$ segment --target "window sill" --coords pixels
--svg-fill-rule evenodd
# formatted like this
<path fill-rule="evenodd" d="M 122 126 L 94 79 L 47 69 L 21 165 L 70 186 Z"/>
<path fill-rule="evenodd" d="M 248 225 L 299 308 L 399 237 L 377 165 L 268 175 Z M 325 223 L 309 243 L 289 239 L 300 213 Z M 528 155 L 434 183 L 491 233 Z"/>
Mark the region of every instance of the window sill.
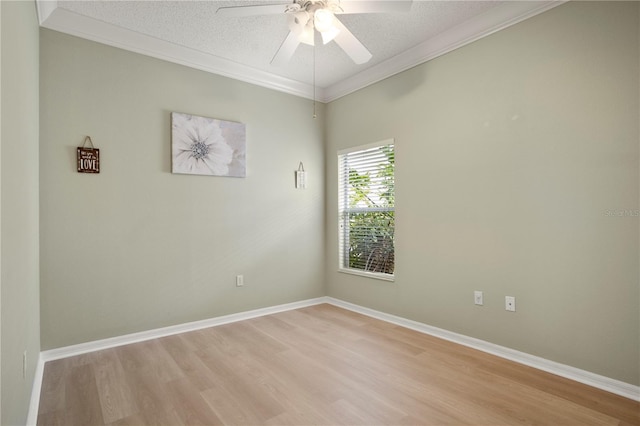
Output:
<path fill-rule="evenodd" d="M 337 272 L 370 278 L 391 282 L 395 281 L 394 275 L 385 274 L 370 272 L 362 271 L 354 269 L 350 269 L 340 268 Z"/>

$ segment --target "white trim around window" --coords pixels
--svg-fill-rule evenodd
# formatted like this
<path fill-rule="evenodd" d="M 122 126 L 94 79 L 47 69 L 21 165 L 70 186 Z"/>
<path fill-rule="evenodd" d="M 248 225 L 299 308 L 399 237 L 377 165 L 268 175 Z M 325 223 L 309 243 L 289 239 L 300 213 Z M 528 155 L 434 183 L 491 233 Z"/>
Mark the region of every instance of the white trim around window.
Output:
<path fill-rule="evenodd" d="M 394 282 L 395 256 L 394 240 L 395 220 L 395 142 L 392 138 L 378 142 L 354 147 L 338 151 L 338 232 L 339 272 L 341 272 Z"/>

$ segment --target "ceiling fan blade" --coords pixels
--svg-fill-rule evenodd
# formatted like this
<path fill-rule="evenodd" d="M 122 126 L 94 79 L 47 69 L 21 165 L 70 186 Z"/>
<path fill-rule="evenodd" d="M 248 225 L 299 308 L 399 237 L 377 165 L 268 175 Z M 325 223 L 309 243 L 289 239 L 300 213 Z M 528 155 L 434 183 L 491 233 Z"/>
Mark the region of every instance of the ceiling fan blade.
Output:
<path fill-rule="evenodd" d="M 290 31 L 271 61 L 271 65 L 276 66 L 282 66 L 288 63 L 300 43 L 298 35 L 292 31 Z"/>
<path fill-rule="evenodd" d="M 334 40 L 351 58 L 356 64 L 362 64 L 367 62 L 371 59 L 372 55 L 364 45 L 336 18 L 334 24 L 340 31 Z"/>
<path fill-rule="evenodd" d="M 268 15 L 285 13 L 286 7 L 291 3 L 283 3 L 279 4 L 259 5 L 236 6 L 224 7 L 217 8 L 216 15 L 227 17 L 239 17 L 261 15 Z"/>
<path fill-rule="evenodd" d="M 341 10 L 335 11 L 335 14 L 350 14 L 373 13 L 407 12 L 409 12 L 412 4 L 412 0 L 369 0 L 371 1 L 363 0 L 344 0 L 340 2 L 340 8 Z"/>

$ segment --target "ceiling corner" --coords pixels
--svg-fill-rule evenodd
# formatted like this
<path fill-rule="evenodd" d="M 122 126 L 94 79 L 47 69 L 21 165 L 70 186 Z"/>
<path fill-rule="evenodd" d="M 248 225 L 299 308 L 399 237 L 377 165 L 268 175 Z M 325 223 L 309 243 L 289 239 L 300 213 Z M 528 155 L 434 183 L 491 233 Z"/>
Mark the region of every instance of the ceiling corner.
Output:
<path fill-rule="evenodd" d="M 57 0 L 35 0 L 37 13 L 40 26 L 49 18 L 49 17 L 58 6 L 57 4 Z"/>

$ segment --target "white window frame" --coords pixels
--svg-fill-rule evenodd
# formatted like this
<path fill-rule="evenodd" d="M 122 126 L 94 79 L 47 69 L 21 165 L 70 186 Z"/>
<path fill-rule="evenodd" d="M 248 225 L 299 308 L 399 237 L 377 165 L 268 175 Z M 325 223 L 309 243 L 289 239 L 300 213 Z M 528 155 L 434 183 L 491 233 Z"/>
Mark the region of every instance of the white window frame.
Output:
<path fill-rule="evenodd" d="M 348 182 L 348 177 L 340 175 L 348 171 L 343 169 L 341 162 L 341 158 L 346 155 L 378 148 L 390 145 L 394 145 L 394 159 L 395 157 L 395 139 L 387 139 L 382 141 L 353 147 L 337 151 L 338 169 L 338 257 L 339 272 L 383 280 L 388 281 L 395 281 L 395 264 L 393 274 L 367 271 L 362 269 L 348 267 L 349 260 L 348 243 L 349 226 L 345 224 L 345 212 L 349 211 L 362 210 L 379 211 L 382 209 L 376 208 L 372 208 L 354 209 L 347 206 L 348 198 L 345 193 L 349 184 L 343 184 L 344 181 Z M 395 212 L 395 203 L 394 206 L 386 207 L 382 210 Z"/>

